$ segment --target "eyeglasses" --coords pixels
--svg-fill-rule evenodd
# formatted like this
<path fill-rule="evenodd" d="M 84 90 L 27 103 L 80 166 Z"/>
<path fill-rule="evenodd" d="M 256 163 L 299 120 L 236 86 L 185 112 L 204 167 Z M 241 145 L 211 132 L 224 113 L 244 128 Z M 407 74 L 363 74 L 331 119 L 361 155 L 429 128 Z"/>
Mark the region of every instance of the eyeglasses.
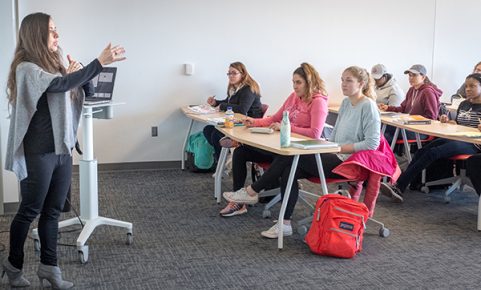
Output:
<path fill-rule="evenodd" d="M 230 76 L 235 76 L 242 73 L 237 72 L 229 72 L 225 75 Z"/>

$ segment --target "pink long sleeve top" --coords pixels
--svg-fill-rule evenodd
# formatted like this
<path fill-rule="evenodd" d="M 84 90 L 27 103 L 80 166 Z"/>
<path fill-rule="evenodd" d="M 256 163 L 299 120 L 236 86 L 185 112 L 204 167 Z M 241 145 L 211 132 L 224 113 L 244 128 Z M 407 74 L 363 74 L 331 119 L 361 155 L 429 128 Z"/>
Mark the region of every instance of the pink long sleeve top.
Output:
<path fill-rule="evenodd" d="M 291 132 L 296 133 L 316 139 L 320 139 L 328 112 L 328 98 L 320 93 L 314 94 L 311 103 L 306 103 L 293 92 L 287 99 L 278 111 L 273 115 L 265 118 L 255 119 L 253 125 L 259 127 L 266 127 L 273 123 L 282 121 L 283 111 L 289 111 L 289 118 L 291 126 Z"/>

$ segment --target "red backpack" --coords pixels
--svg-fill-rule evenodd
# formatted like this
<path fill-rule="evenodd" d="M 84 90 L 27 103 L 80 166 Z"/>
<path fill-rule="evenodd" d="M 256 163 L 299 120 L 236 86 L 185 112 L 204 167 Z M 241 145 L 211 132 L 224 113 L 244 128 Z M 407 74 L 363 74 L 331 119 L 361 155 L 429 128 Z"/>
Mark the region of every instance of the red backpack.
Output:
<path fill-rule="evenodd" d="M 362 250 L 362 244 L 363 234 L 369 214 L 367 207 L 364 204 L 338 194 L 328 194 L 319 198 L 316 204 L 314 215 L 311 226 L 305 238 L 305 241 L 313 252 L 320 255 L 331 256 L 343 258 L 351 258 Z"/>

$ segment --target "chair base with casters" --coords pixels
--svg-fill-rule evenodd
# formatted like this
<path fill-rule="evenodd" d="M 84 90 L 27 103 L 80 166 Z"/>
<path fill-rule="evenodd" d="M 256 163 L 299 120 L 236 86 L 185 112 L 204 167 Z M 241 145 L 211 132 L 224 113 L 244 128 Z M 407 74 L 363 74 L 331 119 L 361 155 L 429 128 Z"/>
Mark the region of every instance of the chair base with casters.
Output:
<path fill-rule="evenodd" d="M 442 179 L 424 183 L 421 189 L 421 191 L 425 193 L 429 193 L 429 186 L 452 184 L 444 193 L 444 198 L 447 203 L 449 203 L 451 199 L 450 195 L 456 190 L 458 189 L 462 191 L 465 185 L 471 185 L 470 181 L 466 174 L 465 161 L 473 155 L 467 154 L 456 155 L 448 159 L 453 161 L 453 168 L 454 176 L 452 177 Z M 456 175 L 457 170 L 456 169 L 456 165 L 458 161 L 464 165 L 459 170 L 459 175 Z"/>

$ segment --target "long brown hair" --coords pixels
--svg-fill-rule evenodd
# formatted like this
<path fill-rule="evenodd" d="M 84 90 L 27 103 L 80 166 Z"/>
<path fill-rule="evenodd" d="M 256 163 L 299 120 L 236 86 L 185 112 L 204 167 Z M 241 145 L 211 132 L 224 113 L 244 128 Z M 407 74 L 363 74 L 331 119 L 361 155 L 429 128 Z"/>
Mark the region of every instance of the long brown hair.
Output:
<path fill-rule="evenodd" d="M 358 80 L 360 82 L 364 82 L 364 86 L 362 88 L 362 94 L 373 100 L 376 100 L 376 95 L 374 89 L 374 81 L 367 70 L 363 68 L 356 66 L 351 66 L 343 70 L 352 74 L 352 76 Z"/>
<path fill-rule="evenodd" d="M 240 80 L 241 85 L 248 85 L 253 93 L 259 96 L 260 98 L 260 88 L 258 84 L 250 75 L 247 71 L 246 67 L 243 63 L 239 62 L 234 62 L 230 64 L 230 67 L 235 69 L 241 73 L 241 82 Z M 229 83 L 227 90 L 228 93 L 230 91 L 229 90 L 234 86 Z"/>
<path fill-rule="evenodd" d="M 320 78 L 319 74 L 315 68 L 311 65 L 307 63 L 303 63 L 292 73 L 298 75 L 303 78 L 306 83 L 306 93 L 303 97 L 305 101 L 309 102 L 312 100 L 312 96 L 317 93 L 321 93 L 322 95 L 327 96 L 327 91 L 325 86 L 325 82 Z"/>
<path fill-rule="evenodd" d="M 12 62 L 10 68 L 7 84 L 7 97 L 10 104 L 15 104 L 17 95 L 16 86 L 16 69 L 19 64 L 23 62 L 30 62 L 36 64 L 44 70 L 51 73 L 56 73 L 60 72 L 63 76 L 66 72 L 66 71 L 63 65 L 60 48 L 55 52 L 48 50 L 49 27 L 50 15 L 43 13 L 34 13 L 26 16 L 22 21 L 18 34 L 17 44 Z"/>

